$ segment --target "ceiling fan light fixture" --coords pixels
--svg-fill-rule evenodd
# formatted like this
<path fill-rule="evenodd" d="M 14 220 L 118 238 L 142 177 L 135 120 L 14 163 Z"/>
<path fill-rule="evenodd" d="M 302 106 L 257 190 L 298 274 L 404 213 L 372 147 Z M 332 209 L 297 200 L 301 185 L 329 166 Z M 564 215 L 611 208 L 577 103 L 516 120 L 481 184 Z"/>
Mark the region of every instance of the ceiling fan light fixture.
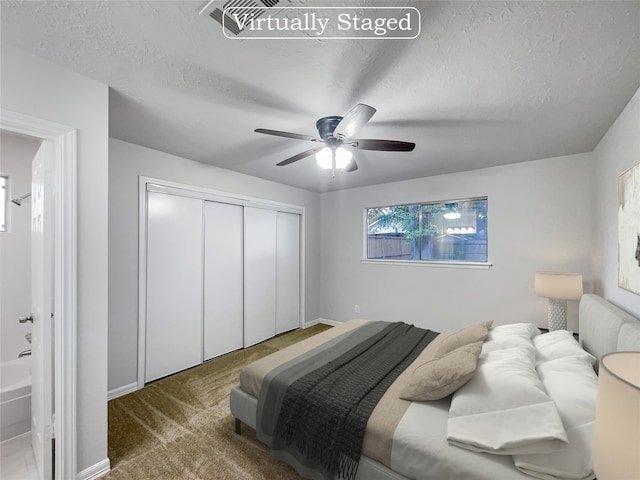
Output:
<path fill-rule="evenodd" d="M 329 147 L 325 147 L 315 155 L 316 161 L 319 166 L 324 169 L 332 169 L 332 152 Z"/>
<path fill-rule="evenodd" d="M 310 149 L 288 158 L 276 164 L 278 166 L 285 166 L 311 156 L 315 154 L 316 162 L 321 168 L 332 170 L 335 178 L 335 171 L 353 172 L 359 169 L 350 149 L 345 148 L 345 145 L 351 148 L 385 152 L 411 152 L 415 147 L 415 143 L 394 140 L 374 139 L 352 139 L 355 132 L 368 122 L 376 111 L 373 107 L 363 104 L 358 104 L 344 116 L 329 116 L 318 119 L 316 125 L 320 138 L 296 133 L 260 128 L 254 132 L 299 140 L 324 143 L 325 147 L 318 147 Z"/>
<path fill-rule="evenodd" d="M 335 154 L 336 169 L 344 169 L 351 161 L 353 155 L 349 150 L 341 146 L 336 149 Z"/>
<path fill-rule="evenodd" d="M 341 146 L 340 146 L 335 149 L 335 167 L 337 170 L 341 170 L 348 166 L 351 161 L 353 155 L 349 150 Z M 315 155 L 316 161 L 319 166 L 324 169 L 333 169 L 333 153 L 331 147 L 325 147 Z"/>

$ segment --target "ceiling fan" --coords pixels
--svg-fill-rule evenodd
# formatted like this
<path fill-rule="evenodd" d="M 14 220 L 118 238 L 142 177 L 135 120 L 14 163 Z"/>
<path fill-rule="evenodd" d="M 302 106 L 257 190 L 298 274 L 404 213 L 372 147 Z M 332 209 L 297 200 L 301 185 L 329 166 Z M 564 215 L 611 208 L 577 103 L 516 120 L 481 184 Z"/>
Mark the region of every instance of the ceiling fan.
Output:
<path fill-rule="evenodd" d="M 321 143 L 323 145 L 308 150 L 293 156 L 278 163 L 277 166 L 285 166 L 307 157 L 315 154 L 318 165 L 323 168 L 332 169 L 334 176 L 336 169 L 351 172 L 359 169 L 350 150 L 344 147 L 351 147 L 364 150 L 395 152 L 409 152 L 415 148 L 415 143 L 391 140 L 373 139 L 356 139 L 352 138 L 355 133 L 372 118 L 376 111 L 373 107 L 363 104 L 358 104 L 349 111 L 344 117 L 338 116 L 327 116 L 317 120 L 316 125 L 320 138 L 295 133 L 264 129 L 256 129 L 254 132 L 295 139 Z"/>

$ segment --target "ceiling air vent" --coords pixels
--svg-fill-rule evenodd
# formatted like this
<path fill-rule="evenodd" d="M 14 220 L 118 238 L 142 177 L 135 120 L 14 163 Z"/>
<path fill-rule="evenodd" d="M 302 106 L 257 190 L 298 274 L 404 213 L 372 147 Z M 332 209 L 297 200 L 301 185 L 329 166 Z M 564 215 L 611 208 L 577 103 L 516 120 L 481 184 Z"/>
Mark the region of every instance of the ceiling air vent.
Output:
<path fill-rule="evenodd" d="M 208 15 L 215 20 L 232 34 L 238 36 L 243 30 L 239 28 L 236 22 L 228 16 L 225 16 L 224 11 L 231 7 L 256 7 L 256 10 L 247 10 L 248 15 L 247 20 L 251 20 L 259 17 L 265 13 L 265 8 L 272 8 L 278 5 L 281 0 L 229 0 L 224 4 L 222 8 L 217 8 Z"/>

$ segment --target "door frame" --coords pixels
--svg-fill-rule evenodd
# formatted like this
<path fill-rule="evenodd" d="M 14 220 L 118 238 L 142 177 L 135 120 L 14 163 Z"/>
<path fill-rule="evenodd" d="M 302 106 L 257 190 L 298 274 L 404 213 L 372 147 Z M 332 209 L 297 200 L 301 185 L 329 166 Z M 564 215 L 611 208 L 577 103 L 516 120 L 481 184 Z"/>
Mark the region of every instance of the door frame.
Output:
<path fill-rule="evenodd" d="M 76 477 L 76 460 L 77 454 L 76 425 L 77 373 L 76 369 L 77 333 L 77 133 L 75 128 L 0 108 L 0 129 L 39 138 L 52 143 L 54 159 L 51 182 L 55 203 L 53 211 L 54 235 L 54 266 L 53 293 L 54 305 L 53 312 L 56 322 L 54 330 L 54 374 L 53 391 L 55 410 L 54 418 L 55 458 L 55 480 L 64 480 Z"/>
<path fill-rule="evenodd" d="M 300 221 L 300 319 L 299 327 L 303 327 L 306 323 L 305 314 L 305 247 L 306 243 L 305 234 L 305 207 L 238 194 L 141 175 L 139 179 L 139 207 L 138 280 L 138 362 L 137 389 L 142 389 L 145 384 L 146 358 L 146 305 L 147 259 L 147 192 L 152 191 L 236 205 L 255 207 L 298 214 L 301 216 Z M 135 390 L 128 390 L 120 394 L 128 393 Z"/>

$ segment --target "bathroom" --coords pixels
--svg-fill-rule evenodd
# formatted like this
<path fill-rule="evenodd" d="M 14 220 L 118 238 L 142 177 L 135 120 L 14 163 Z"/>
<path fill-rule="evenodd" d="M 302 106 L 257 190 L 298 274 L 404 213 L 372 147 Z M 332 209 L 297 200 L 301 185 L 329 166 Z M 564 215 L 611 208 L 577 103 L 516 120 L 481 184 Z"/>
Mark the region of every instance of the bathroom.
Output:
<path fill-rule="evenodd" d="M 37 478 L 30 437 L 31 423 L 31 367 L 30 346 L 31 324 L 27 318 L 31 310 L 30 286 L 31 282 L 30 221 L 31 162 L 41 144 L 39 139 L 2 131 L 0 135 L 0 172 L 2 182 L 3 210 L 2 219 L 3 227 L 0 233 L 0 296 L 1 300 L 0 321 L 0 416 L 0 446 L 2 451 L 1 468 L 3 480 Z"/>

